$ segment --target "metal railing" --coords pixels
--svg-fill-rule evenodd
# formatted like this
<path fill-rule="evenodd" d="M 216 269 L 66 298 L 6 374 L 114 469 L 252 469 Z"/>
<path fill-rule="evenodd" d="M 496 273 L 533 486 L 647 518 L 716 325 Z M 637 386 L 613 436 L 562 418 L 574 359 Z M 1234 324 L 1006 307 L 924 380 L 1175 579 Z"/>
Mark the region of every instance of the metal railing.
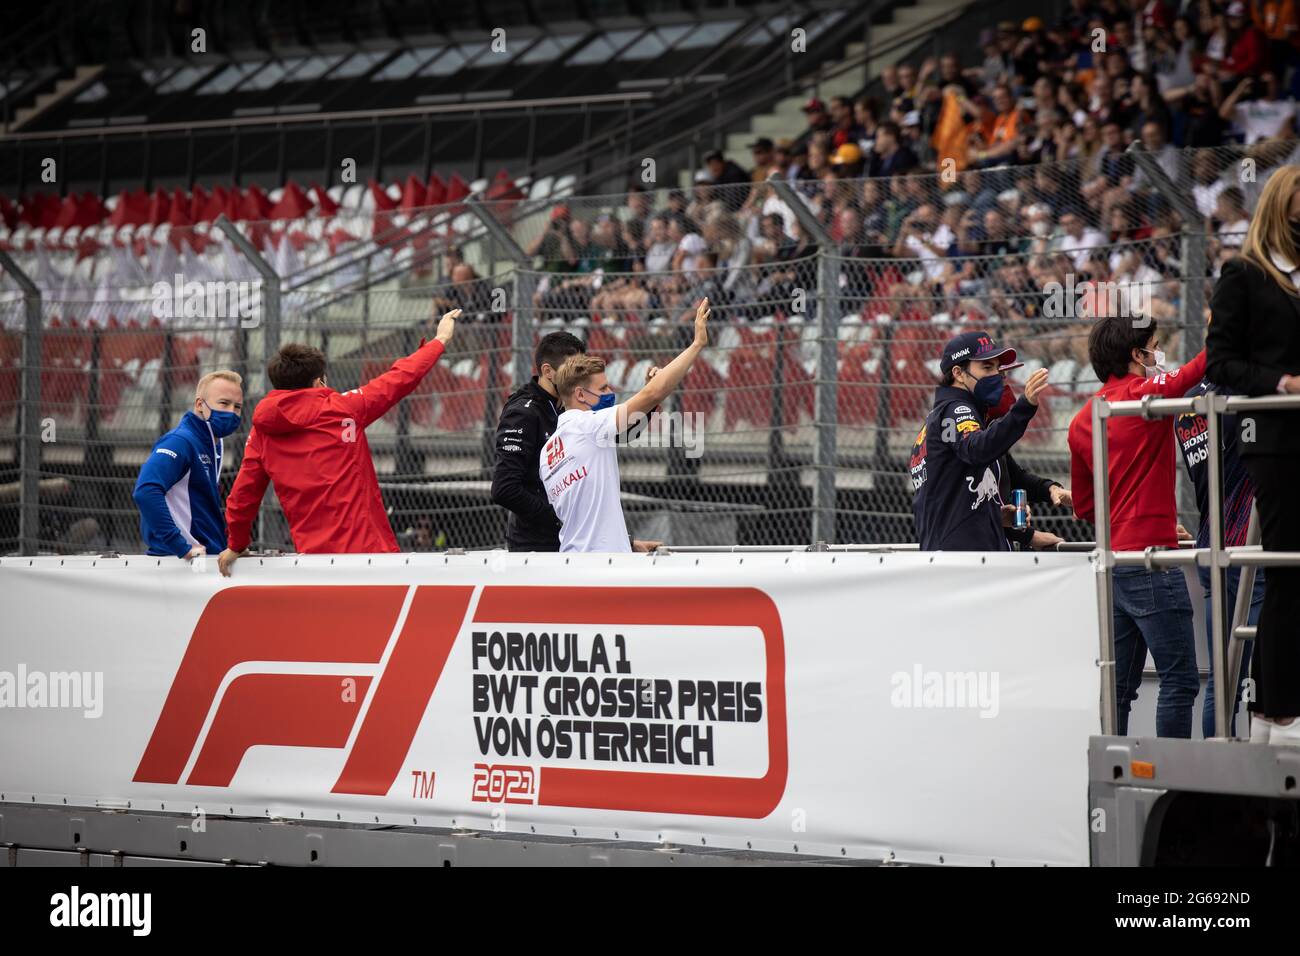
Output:
<path fill-rule="evenodd" d="M 1243 640 L 1254 638 L 1255 628 L 1246 625 L 1257 566 L 1300 566 L 1300 552 L 1265 552 L 1258 545 L 1258 520 L 1253 508 L 1246 546 L 1224 547 L 1221 415 L 1232 412 L 1300 409 L 1300 396 L 1222 396 L 1212 392 L 1192 398 L 1157 398 L 1151 395 L 1140 400 L 1108 402 L 1098 396 L 1092 403 L 1094 490 L 1096 517 L 1097 572 L 1101 575 L 1098 596 L 1100 615 L 1100 664 L 1102 668 L 1101 719 L 1103 735 L 1115 735 L 1118 723 L 1113 616 L 1114 596 L 1112 571 L 1117 567 L 1144 567 L 1149 569 L 1192 566 L 1209 568 L 1211 669 L 1215 686 L 1215 737 L 1227 739 L 1235 705 Z M 1116 552 L 1111 549 L 1109 459 L 1106 421 L 1113 417 L 1140 416 L 1147 420 L 1187 413 L 1202 415 L 1206 420 L 1209 548 Z M 1233 566 L 1242 570 L 1231 620 L 1226 606 L 1227 572 Z"/>

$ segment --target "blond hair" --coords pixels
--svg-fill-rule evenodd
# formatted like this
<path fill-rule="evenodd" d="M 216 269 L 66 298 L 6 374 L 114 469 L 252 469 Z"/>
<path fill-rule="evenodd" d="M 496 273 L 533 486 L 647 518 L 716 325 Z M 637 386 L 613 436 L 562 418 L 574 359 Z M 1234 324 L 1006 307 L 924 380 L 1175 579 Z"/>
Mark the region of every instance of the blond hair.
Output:
<path fill-rule="evenodd" d="M 1300 165 L 1287 165 L 1281 167 L 1268 179 L 1252 217 L 1242 249 L 1242 256 L 1262 269 L 1285 291 L 1292 296 L 1300 294 L 1291 280 L 1272 261 L 1273 252 L 1283 256 L 1296 266 L 1300 266 L 1300 251 L 1292 237 L 1289 212 L 1292 197 L 1300 188 Z"/>
<path fill-rule="evenodd" d="M 231 382 L 242 387 L 242 378 L 238 373 L 232 370 L 216 370 L 203 375 L 196 385 L 195 398 L 202 398 L 208 384 L 215 380 L 222 380 Z"/>
<path fill-rule="evenodd" d="M 569 397 L 579 386 L 585 386 L 592 376 L 605 370 L 605 361 L 598 357 L 580 353 L 568 356 L 555 372 L 554 381 L 558 396 L 563 400 Z"/>

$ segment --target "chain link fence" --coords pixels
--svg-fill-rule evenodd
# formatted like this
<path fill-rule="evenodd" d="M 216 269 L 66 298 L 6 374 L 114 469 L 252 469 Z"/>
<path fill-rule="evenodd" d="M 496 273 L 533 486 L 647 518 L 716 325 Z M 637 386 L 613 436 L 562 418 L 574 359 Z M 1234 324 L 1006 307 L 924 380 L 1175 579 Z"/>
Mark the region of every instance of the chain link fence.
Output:
<path fill-rule="evenodd" d="M 266 393 L 265 361 L 275 342 L 302 341 L 321 347 L 330 359 L 330 385 L 338 390 L 358 386 L 432 334 L 431 319 L 449 307 L 466 310 L 449 352 L 417 390 L 367 432 L 394 528 L 404 549 L 499 547 L 505 514 L 490 502 L 493 432 L 504 399 L 531 371 L 531 353 L 540 335 L 560 327 L 575 332 L 609 363 L 610 382 L 625 396 L 688 343 L 694 303 L 706 295 L 714 307 L 710 345 L 665 410 L 671 414 L 619 453 L 630 527 L 636 535 L 685 545 L 913 541 L 908 457 L 937 383 L 941 343 L 963 329 L 988 328 L 1026 363 L 1013 378 L 1047 366 L 1053 388 L 1015 455 L 1031 471 L 1068 482 L 1068 420 L 1095 389 L 1085 338 L 1094 315 L 1151 315 L 1161 324 L 1162 349 L 1183 362 L 1202 346 L 1209 289 L 1221 263 L 1238 249 L 1256 197 L 1271 171 L 1297 158 L 1295 143 L 1159 154 L 1107 154 L 1058 164 L 875 179 L 828 177 L 460 207 L 473 222 L 419 245 L 420 222 L 446 224 L 452 209 L 404 221 L 397 241 L 344 248 L 303 269 L 268 259 L 270 249 L 216 238 L 197 269 L 182 249 L 174 275 L 182 277 L 165 288 L 173 310 L 158 315 L 158 266 L 119 250 L 94 260 L 116 278 L 137 274 L 135 288 L 110 282 L 87 290 L 51 274 L 47 258 L 35 277 L 42 296 L 39 365 L 26 368 L 24 296 L 10 275 L 0 280 L 0 550 L 139 552 L 138 516 L 130 495 L 139 466 L 156 438 L 194 404 L 194 383 L 206 371 L 230 366 L 246 376 L 246 429 L 256 399 Z M 173 285 L 233 280 L 251 316 L 207 309 L 187 312 Z M 39 461 L 21 465 L 25 382 L 39 380 L 41 403 L 25 433 L 38 435 Z M 255 539 L 263 547 L 290 548 L 286 527 L 270 494 Z M 20 534 L 22 477 L 39 477 L 39 520 Z M 1088 539 L 1092 531 L 1055 510 L 1038 522 L 1067 538 Z M 230 442 L 224 492 L 238 467 L 238 440 Z M 264 295 L 264 274 L 279 275 L 279 293 Z"/>

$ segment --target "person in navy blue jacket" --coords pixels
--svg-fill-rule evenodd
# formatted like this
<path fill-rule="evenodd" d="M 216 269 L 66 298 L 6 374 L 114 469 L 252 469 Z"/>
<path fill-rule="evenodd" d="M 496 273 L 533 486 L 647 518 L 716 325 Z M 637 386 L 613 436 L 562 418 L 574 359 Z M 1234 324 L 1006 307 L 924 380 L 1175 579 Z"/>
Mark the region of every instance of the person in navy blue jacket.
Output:
<path fill-rule="evenodd" d="M 913 479 L 916 490 L 914 516 L 921 550 L 1006 551 L 1011 549 L 1002 522 L 1002 500 L 999 488 L 1003 457 L 1023 435 L 1038 406 L 1038 398 L 1047 386 L 1047 370 L 1039 369 L 1028 378 L 1022 395 L 1005 414 L 989 423 L 986 411 L 998 404 L 1005 386 L 1000 366 L 1016 362 L 1015 349 L 997 347 L 987 330 L 958 334 L 945 345 L 939 363 L 944 382 L 936 389 L 934 406 L 927 416 L 924 431 L 924 481 Z"/>
<path fill-rule="evenodd" d="M 209 373 L 199 381 L 193 408 L 185 413 L 178 425 L 158 440 L 142 467 L 132 495 L 141 513 L 141 531 L 148 555 L 171 555 L 188 559 L 204 553 L 220 554 L 226 547 L 227 533 L 219 486 L 224 439 L 239 428 L 243 403 L 242 380 L 236 372 L 223 370 Z"/>

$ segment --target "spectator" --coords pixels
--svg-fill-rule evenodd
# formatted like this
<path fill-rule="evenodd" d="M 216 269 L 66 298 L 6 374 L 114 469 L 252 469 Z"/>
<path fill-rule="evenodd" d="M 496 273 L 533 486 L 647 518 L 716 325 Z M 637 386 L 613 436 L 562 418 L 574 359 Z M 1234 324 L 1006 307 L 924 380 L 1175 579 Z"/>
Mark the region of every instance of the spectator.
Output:
<path fill-rule="evenodd" d="M 1242 78 L 1220 107 L 1219 113 L 1221 118 L 1232 123 L 1235 131 L 1241 134 L 1245 143 L 1250 146 L 1261 140 L 1281 137 L 1292 138 L 1295 134 L 1296 103 L 1292 97 L 1281 98 L 1276 74 L 1266 70 L 1258 80 L 1249 76 Z M 1251 91 L 1260 89 L 1258 98 L 1250 98 Z"/>
<path fill-rule="evenodd" d="M 835 177 L 856 179 L 861 177 L 865 164 L 865 159 L 861 150 L 854 142 L 847 142 L 837 148 L 830 160 L 830 164 Z"/>
<path fill-rule="evenodd" d="M 1219 68 L 1220 79 L 1228 83 L 1235 83 L 1246 77 L 1259 77 L 1268 66 L 1268 41 L 1264 34 L 1249 20 L 1246 5 L 1242 0 L 1233 0 L 1228 6 L 1226 11 L 1228 34 L 1226 45 L 1227 51 Z"/>
<path fill-rule="evenodd" d="M 800 178 L 801 167 L 797 159 L 798 149 L 793 139 L 778 139 L 775 144 L 773 165 L 775 173 L 786 181 L 792 184 Z"/>
<path fill-rule="evenodd" d="M 1217 199 L 1214 214 L 1217 234 L 1220 242 L 1226 247 L 1239 248 L 1243 245 L 1249 226 L 1248 216 L 1244 208 L 1242 191 L 1234 186 L 1224 190 Z"/>
<path fill-rule="evenodd" d="M 833 127 L 824 102 L 818 98 L 814 97 L 806 102 L 802 109 L 807 121 L 807 125 L 795 142 L 805 147 L 809 146 L 814 136 L 819 133 L 829 133 Z"/>
<path fill-rule="evenodd" d="M 1053 242 L 1053 250 L 1070 254 L 1076 271 L 1083 271 L 1090 256 L 1090 250 L 1101 248 L 1106 244 L 1106 237 L 1099 231 L 1087 225 L 1080 214 L 1073 212 L 1068 212 L 1059 219 L 1062 234 Z"/>
<path fill-rule="evenodd" d="M 918 162 L 914 153 L 900 142 L 900 128 L 890 120 L 878 125 L 874 150 L 868 160 L 867 175 L 873 177 L 895 176 L 908 173 L 917 167 Z"/>
<path fill-rule="evenodd" d="M 733 161 L 726 159 L 720 151 L 713 150 L 705 154 L 704 159 L 705 168 L 709 176 L 709 182 L 715 186 L 727 186 L 746 185 L 751 182 L 750 175 Z M 736 203 L 737 209 L 741 203 Z"/>
<path fill-rule="evenodd" d="M 771 139 L 766 137 L 761 137 L 749 144 L 753 165 L 751 176 L 751 182 L 756 183 L 766 181 L 770 173 L 775 167 L 775 145 Z"/>
<path fill-rule="evenodd" d="M 837 96 L 830 100 L 831 137 L 830 142 L 831 147 L 836 150 L 845 145 L 850 144 L 856 146 L 858 142 L 865 134 L 865 130 L 855 122 L 853 105 L 847 97 Z"/>

